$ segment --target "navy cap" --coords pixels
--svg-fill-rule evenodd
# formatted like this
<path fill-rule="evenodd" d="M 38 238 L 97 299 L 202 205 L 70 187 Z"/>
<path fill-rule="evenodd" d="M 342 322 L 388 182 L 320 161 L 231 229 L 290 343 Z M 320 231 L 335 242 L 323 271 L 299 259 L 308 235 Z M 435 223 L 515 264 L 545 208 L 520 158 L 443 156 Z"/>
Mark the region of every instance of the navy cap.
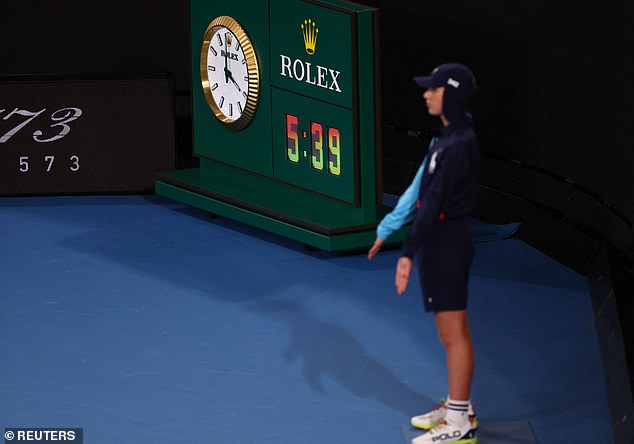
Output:
<path fill-rule="evenodd" d="M 422 76 L 414 77 L 414 81 L 420 86 L 424 88 L 432 88 L 445 87 L 445 91 L 443 99 L 443 113 L 448 120 L 453 125 L 461 125 L 470 123 L 471 119 L 470 114 L 467 109 L 468 104 L 475 94 L 477 88 L 475 78 L 470 69 L 464 65 L 459 63 L 447 63 L 436 67 L 429 76 Z"/>
<path fill-rule="evenodd" d="M 466 97 L 472 95 L 476 89 L 475 77 L 469 68 L 462 64 L 458 63 L 447 63 L 436 67 L 429 76 L 420 76 L 414 77 L 414 81 L 420 86 L 424 88 L 435 88 L 443 86 L 447 88 L 450 87 L 463 93 L 459 94 Z"/>

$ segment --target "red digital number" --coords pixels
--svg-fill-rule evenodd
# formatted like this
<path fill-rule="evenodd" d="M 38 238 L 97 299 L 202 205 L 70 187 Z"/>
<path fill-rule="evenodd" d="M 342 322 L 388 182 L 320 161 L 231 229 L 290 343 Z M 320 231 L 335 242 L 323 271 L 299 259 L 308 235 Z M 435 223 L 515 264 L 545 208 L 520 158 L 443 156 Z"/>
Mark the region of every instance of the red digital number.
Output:
<path fill-rule="evenodd" d="M 292 162 L 297 163 L 299 160 L 299 151 L 298 128 L 298 118 L 295 116 L 286 113 L 286 138 L 287 158 Z"/>

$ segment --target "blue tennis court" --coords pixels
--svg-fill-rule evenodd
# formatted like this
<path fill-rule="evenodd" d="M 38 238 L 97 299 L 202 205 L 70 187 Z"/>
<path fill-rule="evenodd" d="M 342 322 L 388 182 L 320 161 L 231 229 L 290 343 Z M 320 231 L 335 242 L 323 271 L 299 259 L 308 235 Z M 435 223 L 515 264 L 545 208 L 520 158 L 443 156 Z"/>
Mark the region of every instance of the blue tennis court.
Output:
<path fill-rule="evenodd" d="M 301 244 L 222 218 L 211 219 L 204 212 L 151 195 L 0 198 L 0 247 L 2 251 L 0 314 L 0 420 L 3 427 L 83 427 L 85 443 L 338 444 L 402 444 L 412 432 L 408 420 L 446 395 L 444 357 L 431 316 L 422 312 L 418 279 L 413 279 L 405 296 L 397 297 L 392 284 L 398 250 L 386 251 L 369 263 L 364 255 L 305 251 Z M 477 354 L 473 396 L 482 428 L 480 443 L 612 443 L 612 434 L 599 349 L 586 279 L 516 239 L 495 237 L 495 227 L 474 223 L 479 240 L 471 278 L 470 320 Z"/>

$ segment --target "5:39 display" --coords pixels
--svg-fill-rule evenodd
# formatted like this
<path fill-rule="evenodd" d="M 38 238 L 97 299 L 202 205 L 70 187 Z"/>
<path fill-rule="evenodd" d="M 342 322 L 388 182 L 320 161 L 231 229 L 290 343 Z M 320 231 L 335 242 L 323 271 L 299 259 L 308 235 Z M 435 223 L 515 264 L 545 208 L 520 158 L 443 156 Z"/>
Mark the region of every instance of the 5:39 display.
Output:
<path fill-rule="evenodd" d="M 320 171 L 324 171 L 324 160 L 327 159 L 327 171 L 331 174 L 337 176 L 341 176 L 341 168 L 340 164 L 341 156 L 341 139 L 339 129 L 332 127 L 326 127 L 326 146 L 324 146 L 324 126 L 320 123 L 310 121 L 310 143 L 311 167 L 316 170 Z M 298 163 L 300 158 L 299 151 L 299 140 L 298 117 L 290 114 L 286 114 L 286 149 L 287 159 L 294 163 Z M 324 150 L 326 150 L 327 157 L 324 156 Z M 306 138 L 305 131 L 302 138 Z"/>

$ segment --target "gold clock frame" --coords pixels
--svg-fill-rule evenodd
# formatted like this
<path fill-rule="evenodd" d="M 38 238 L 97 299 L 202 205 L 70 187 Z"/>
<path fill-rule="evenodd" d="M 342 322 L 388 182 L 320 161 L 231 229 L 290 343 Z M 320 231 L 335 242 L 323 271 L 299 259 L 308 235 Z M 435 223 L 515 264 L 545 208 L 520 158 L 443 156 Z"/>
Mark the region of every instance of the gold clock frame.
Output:
<path fill-rule="evenodd" d="M 201 83 L 205 98 L 212 111 L 215 116 L 223 125 L 232 130 L 239 131 L 247 127 L 253 118 L 257 107 L 259 95 L 260 72 L 256 53 L 250 38 L 240 23 L 230 16 L 219 16 L 212 20 L 205 31 L 201 48 L 200 65 Z M 207 68 L 207 56 L 211 39 L 217 30 L 222 27 L 226 28 L 233 33 L 238 40 L 245 56 L 247 68 L 249 89 L 243 114 L 237 119 L 233 119 L 225 115 L 217 104 L 211 92 Z"/>

